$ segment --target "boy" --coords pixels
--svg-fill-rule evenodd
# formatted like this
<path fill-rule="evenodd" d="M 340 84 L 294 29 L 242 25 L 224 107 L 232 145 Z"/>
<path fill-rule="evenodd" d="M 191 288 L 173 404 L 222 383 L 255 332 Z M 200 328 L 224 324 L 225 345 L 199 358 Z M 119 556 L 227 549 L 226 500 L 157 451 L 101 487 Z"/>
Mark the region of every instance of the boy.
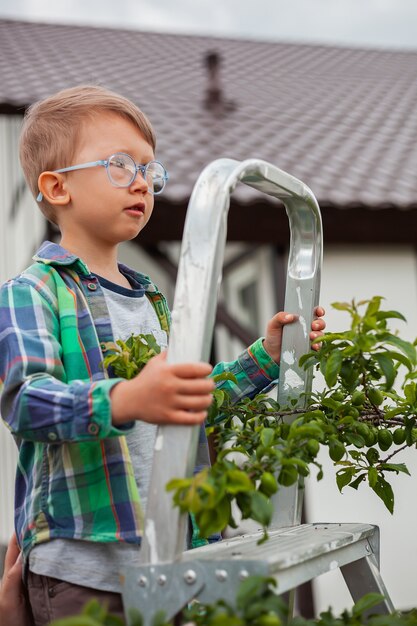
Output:
<path fill-rule="evenodd" d="M 44 214 L 60 227 L 61 244 L 45 243 L 34 258 L 36 263 L 2 287 L 0 306 L 0 378 L 3 382 L 1 413 L 19 444 L 19 464 L 16 482 L 16 528 L 27 572 L 28 592 L 36 626 L 78 611 L 91 596 L 107 602 L 112 613 L 123 615 L 118 574 L 121 567 L 136 561 L 151 464 L 157 424 L 203 424 L 212 397 L 211 366 L 205 363 L 168 364 L 164 353 L 152 359 L 133 381 L 109 378 L 101 365 L 106 342 L 138 333 L 153 333 L 161 347 L 166 349 L 170 315 L 165 300 L 148 278 L 116 262 L 119 243 L 136 237 L 151 217 L 155 195 L 163 190 L 167 177 L 164 167 L 154 159 L 155 137 L 147 118 L 129 100 L 99 87 L 81 86 L 63 91 L 31 107 L 26 115 L 21 136 L 20 157 L 26 179 Z M 254 395 L 277 378 L 283 325 L 295 318 L 282 312 L 270 321 L 264 341 L 259 340 L 233 364 L 219 364 L 215 372 L 232 369 L 239 381 L 235 396 Z M 324 329 L 323 319 L 313 322 L 312 340 Z"/>

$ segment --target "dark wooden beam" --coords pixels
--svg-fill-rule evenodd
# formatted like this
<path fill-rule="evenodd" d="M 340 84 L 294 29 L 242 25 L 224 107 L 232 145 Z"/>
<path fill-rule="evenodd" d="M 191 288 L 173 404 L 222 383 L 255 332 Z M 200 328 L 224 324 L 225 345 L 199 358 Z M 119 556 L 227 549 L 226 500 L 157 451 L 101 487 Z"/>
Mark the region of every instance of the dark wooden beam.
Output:
<path fill-rule="evenodd" d="M 397 244 L 402 245 L 415 244 L 415 234 L 417 230 L 417 204 L 401 210 L 393 206 L 371 209 L 356 204 L 346 208 L 336 207 L 323 202 L 321 206 L 325 243 L 346 244 Z M 239 205 L 232 199 L 228 219 L 227 241 L 238 241 L 287 247 L 289 242 L 289 229 L 287 216 L 284 207 L 275 206 L 268 202 L 261 202 Z M 150 222 L 137 238 L 144 244 L 154 244 L 161 241 L 179 241 L 182 237 L 187 204 L 172 204 L 162 197 L 156 199 L 156 205 Z"/>
<path fill-rule="evenodd" d="M 415 245 L 417 229 L 417 205 L 402 209 L 391 207 L 371 209 L 356 205 L 346 208 L 335 207 L 323 203 L 321 207 L 324 235 L 324 244 L 354 244 Z M 228 219 L 227 240 L 259 244 L 272 244 L 283 250 L 289 246 L 289 227 L 285 209 L 265 203 L 258 203 L 240 206 L 232 201 Z M 182 238 L 187 204 L 172 204 L 158 197 L 151 220 L 135 241 L 140 245 L 155 245 L 161 242 L 180 241 Z M 56 232 L 56 228 L 51 225 L 51 232 Z"/>
<path fill-rule="evenodd" d="M 24 114 L 29 105 L 25 104 L 15 104 L 4 102 L 0 102 L 0 115 L 20 115 L 23 117 Z"/>
<path fill-rule="evenodd" d="M 219 303 L 217 307 L 216 316 L 216 322 L 225 326 L 231 334 L 240 340 L 246 345 L 250 345 L 256 338 L 251 330 L 247 329 L 241 324 L 230 314 L 222 303 Z M 156 246 L 152 245 L 145 246 L 141 246 L 144 251 L 161 267 L 162 267 L 174 282 L 176 280 L 177 272 L 177 266 L 173 261 Z"/>

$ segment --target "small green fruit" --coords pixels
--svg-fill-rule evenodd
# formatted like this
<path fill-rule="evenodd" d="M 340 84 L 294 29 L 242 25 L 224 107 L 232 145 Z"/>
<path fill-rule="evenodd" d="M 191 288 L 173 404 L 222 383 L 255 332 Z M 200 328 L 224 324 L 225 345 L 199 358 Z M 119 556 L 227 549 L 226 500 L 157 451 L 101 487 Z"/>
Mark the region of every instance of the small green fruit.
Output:
<path fill-rule="evenodd" d="M 363 423 L 359 423 L 356 428 L 358 434 L 364 438 L 365 443 L 371 432 L 369 427 L 367 424 Z"/>
<path fill-rule="evenodd" d="M 354 406 L 361 406 L 365 403 L 366 397 L 365 393 L 362 391 L 357 390 L 352 394 L 352 398 L 351 401 Z"/>
<path fill-rule="evenodd" d="M 261 477 L 260 484 L 260 491 L 268 497 L 274 494 L 278 490 L 278 486 L 277 481 L 275 477 L 272 473 L 268 472 L 264 472 Z"/>
<path fill-rule="evenodd" d="M 400 445 L 404 443 L 406 438 L 406 433 L 405 429 L 400 427 L 396 429 L 393 433 L 393 440 L 396 445 Z"/>
<path fill-rule="evenodd" d="M 346 453 L 346 449 L 343 443 L 336 439 L 334 439 L 329 441 L 329 455 L 331 459 L 335 462 L 337 462 L 341 460 L 345 454 Z"/>
<path fill-rule="evenodd" d="M 375 406 L 379 406 L 383 403 L 384 397 L 382 393 L 379 389 L 374 388 L 370 388 L 369 390 L 368 388 L 368 397 L 371 403 Z"/>
<path fill-rule="evenodd" d="M 318 454 L 320 447 L 320 442 L 314 439 L 310 439 L 307 443 L 306 446 L 307 450 L 312 457 L 314 457 Z"/>
<path fill-rule="evenodd" d="M 253 622 L 258 626 L 281 626 L 282 622 L 278 616 L 271 613 L 265 615 L 263 615 L 256 619 L 256 622 Z"/>
<path fill-rule="evenodd" d="M 376 444 L 377 442 L 377 438 L 378 432 L 376 428 L 374 427 L 368 427 L 369 429 L 368 436 L 364 437 L 366 445 L 370 447 Z"/>
<path fill-rule="evenodd" d="M 286 465 L 282 467 L 278 479 L 279 483 L 284 486 L 290 486 L 295 483 L 298 479 L 298 472 L 295 466 L 290 465 Z"/>
<path fill-rule="evenodd" d="M 384 451 L 388 450 L 391 446 L 393 442 L 393 436 L 391 432 L 387 429 L 381 428 L 383 429 L 379 429 L 378 434 L 378 443 L 381 450 Z"/>

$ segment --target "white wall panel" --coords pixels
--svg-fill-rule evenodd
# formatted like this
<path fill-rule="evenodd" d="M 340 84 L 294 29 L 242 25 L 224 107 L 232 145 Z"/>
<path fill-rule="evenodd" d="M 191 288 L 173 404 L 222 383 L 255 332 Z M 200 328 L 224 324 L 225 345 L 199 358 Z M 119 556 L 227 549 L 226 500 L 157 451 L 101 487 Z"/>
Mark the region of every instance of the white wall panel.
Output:
<path fill-rule="evenodd" d="M 308 481 L 307 490 L 308 521 L 333 522 L 349 521 L 373 523 L 381 527 L 381 571 L 395 606 L 401 609 L 406 609 L 416 605 L 417 587 L 417 562 L 414 557 L 417 547 L 416 531 L 417 523 L 417 500 L 415 496 L 417 481 L 417 451 L 413 448 L 402 458 L 409 467 L 411 478 L 405 475 L 387 477 L 393 486 L 396 499 L 394 515 L 390 514 L 377 496 L 365 485 L 357 491 L 347 488 L 340 495 L 335 482 L 335 473 L 327 454 L 321 454 L 325 476 L 319 484 L 313 477 Z M 410 341 L 417 336 L 417 264 L 414 248 L 385 246 L 375 247 L 338 247 L 326 246 L 325 253 L 321 303 L 326 307 L 328 331 L 346 330 L 349 320 L 348 315 L 331 309 L 330 302 L 367 299 L 375 295 L 384 296 L 383 308 L 400 310 L 407 318 L 408 326 L 398 320 L 393 320 L 393 328 L 398 328 L 402 337 Z M 333 605 L 338 611 L 352 604 L 348 593 L 339 572 L 323 575 L 315 584 L 315 597 L 319 611 Z"/>
<path fill-rule="evenodd" d="M 15 275 L 28 265 L 42 238 L 45 227 L 45 221 L 29 191 L 23 185 L 23 177 L 18 158 L 18 140 L 21 122 L 21 116 L 0 116 L 0 283 Z M 16 462 L 16 445 L 4 425 L 0 422 L 0 543 L 5 543 L 12 532 L 13 526 L 13 516 L 14 482 Z"/>

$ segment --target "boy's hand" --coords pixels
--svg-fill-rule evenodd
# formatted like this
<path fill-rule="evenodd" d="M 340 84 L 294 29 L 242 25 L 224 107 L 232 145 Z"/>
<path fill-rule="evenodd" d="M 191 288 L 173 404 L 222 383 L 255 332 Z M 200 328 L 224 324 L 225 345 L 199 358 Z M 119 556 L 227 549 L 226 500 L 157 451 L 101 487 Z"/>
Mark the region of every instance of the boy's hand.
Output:
<path fill-rule="evenodd" d="M 296 315 L 284 312 L 279 312 L 270 320 L 267 327 L 266 336 L 263 342 L 263 345 L 265 349 L 274 361 L 279 364 L 280 362 L 282 338 L 283 327 L 287 324 L 293 323 L 297 319 Z M 326 324 L 322 317 L 325 313 L 324 309 L 320 306 L 316 308 L 314 312 L 317 318 L 312 321 L 310 336 L 312 341 L 323 334 Z M 320 344 L 313 344 L 312 348 L 316 350 L 320 348 Z"/>
<path fill-rule="evenodd" d="M 30 612 L 25 599 L 22 580 L 22 563 L 20 557 L 20 550 L 15 535 L 13 535 L 9 543 L 5 559 L 3 576 L 0 585 L 0 626 L 29 626 L 33 623 L 31 619 Z"/>
<path fill-rule="evenodd" d="M 150 360 L 137 377 L 131 380 L 122 382 L 115 386 L 111 393 L 113 424 L 117 426 L 130 421 L 134 419 L 156 424 L 175 424 L 192 425 L 202 423 L 207 415 L 207 410 L 212 401 L 212 392 L 215 387 L 213 380 L 206 377 L 212 372 L 211 364 L 198 362 L 170 364 L 165 361 L 167 353 L 163 352 Z"/>

